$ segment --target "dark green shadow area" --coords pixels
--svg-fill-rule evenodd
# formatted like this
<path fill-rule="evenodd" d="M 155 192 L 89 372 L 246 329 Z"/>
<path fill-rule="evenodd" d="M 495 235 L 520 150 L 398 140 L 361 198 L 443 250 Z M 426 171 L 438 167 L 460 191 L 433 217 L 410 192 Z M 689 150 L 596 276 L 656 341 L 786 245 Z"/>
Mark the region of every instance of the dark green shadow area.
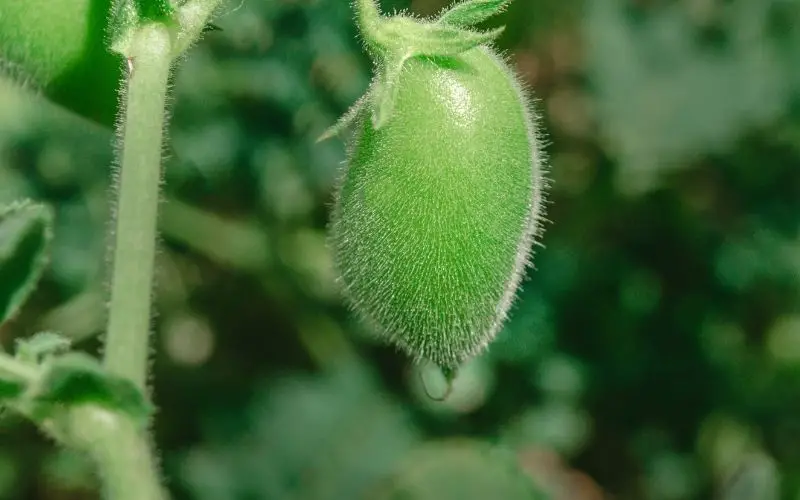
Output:
<path fill-rule="evenodd" d="M 0 262 L 0 322 L 15 311 L 33 287 L 40 271 L 37 267 L 42 262 L 42 254 L 47 244 L 46 231 L 46 220 L 38 219 L 32 222 L 28 220 L 23 216 L 19 216 L 15 219 L 8 220 L 5 224 L 13 224 L 18 227 L 7 227 L 7 232 L 12 238 L 21 231 L 25 234 L 14 246 L 12 254 L 6 259 Z M 25 229 L 24 225 L 31 225 Z"/>

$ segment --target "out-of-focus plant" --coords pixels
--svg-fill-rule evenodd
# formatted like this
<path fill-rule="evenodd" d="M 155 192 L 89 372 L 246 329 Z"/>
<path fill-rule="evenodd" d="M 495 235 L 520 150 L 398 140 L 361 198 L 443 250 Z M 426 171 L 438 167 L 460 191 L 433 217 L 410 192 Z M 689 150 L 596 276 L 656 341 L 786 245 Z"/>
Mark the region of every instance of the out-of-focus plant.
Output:
<path fill-rule="evenodd" d="M 446 448 L 438 457 L 458 458 L 450 443 L 480 442 L 511 449 L 538 486 L 559 500 L 688 500 L 795 497 L 800 489 L 798 430 L 800 261 L 800 119 L 797 0 L 761 2 L 717 0 L 645 1 L 523 0 L 480 25 L 480 31 L 506 26 L 495 44 L 526 87 L 534 88 L 548 136 L 551 226 L 506 325 L 485 354 L 464 365 L 446 402 L 431 401 L 422 387 L 438 394 L 443 384 L 435 366 L 414 366 L 366 331 L 341 302 L 324 239 L 331 198 L 346 152 L 341 141 L 314 142 L 369 86 L 372 67 L 358 38 L 350 2 L 305 0 L 233 1 L 216 23 L 223 29 L 208 35 L 176 69 L 172 94 L 171 139 L 165 164 L 153 323 L 152 397 L 159 410 L 151 430 L 171 492 L 178 499 L 308 495 L 377 494 L 408 480 L 407 450 Z M 50 263 L 30 300 L 0 331 L 4 346 L 39 331 L 58 331 L 84 351 L 98 350 L 105 326 L 106 240 L 112 160 L 111 133 L 0 79 L 0 200 L 4 205 L 27 197 L 52 208 L 54 225 Z M 7 411 L 0 420 L 0 499 L 97 498 L 92 462 L 49 442 L 29 422 Z M 383 13 L 408 9 L 421 18 L 447 9 L 447 0 L 381 0 Z M 746 44 L 762 52 L 742 57 Z"/>

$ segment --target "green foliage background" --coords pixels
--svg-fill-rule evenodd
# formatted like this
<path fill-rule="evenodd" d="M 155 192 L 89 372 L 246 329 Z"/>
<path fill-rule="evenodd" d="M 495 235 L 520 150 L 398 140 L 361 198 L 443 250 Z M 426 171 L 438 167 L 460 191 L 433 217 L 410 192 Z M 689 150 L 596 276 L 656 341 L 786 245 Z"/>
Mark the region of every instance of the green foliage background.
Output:
<path fill-rule="evenodd" d="M 159 408 L 155 436 L 174 497 L 205 500 L 393 498 L 392 489 L 447 492 L 458 483 L 447 464 L 461 459 L 468 476 L 492 481 L 494 472 L 471 460 L 486 443 L 498 444 L 555 500 L 795 499 L 800 493 L 800 2 L 796 0 L 517 0 L 494 24 L 508 25 L 500 43 L 535 96 L 549 137 L 551 189 L 547 232 L 510 323 L 489 352 L 466 367 L 449 402 L 436 403 L 424 397 L 419 375 L 401 355 L 373 340 L 352 318 L 337 295 L 324 235 L 332 187 L 345 154 L 341 141 L 313 142 L 367 88 L 371 70 L 358 42 L 348 2 L 334 0 L 247 0 L 229 5 L 214 31 L 194 49 L 175 77 L 174 108 L 166 169 L 154 339 L 154 398 Z M 19 337 L 44 329 L 62 331 L 88 350 L 96 350 L 103 325 L 113 135 L 4 81 L 0 85 L 0 204 L 24 197 L 49 202 L 56 211 L 54 254 L 44 285 L 18 318 L 0 331 L 6 349 Z M 0 499 L 96 499 L 92 467 L 81 458 L 56 449 L 29 424 L 7 415 L 0 422 Z M 432 15 L 445 5 L 444 0 L 394 1 L 382 6 Z"/>

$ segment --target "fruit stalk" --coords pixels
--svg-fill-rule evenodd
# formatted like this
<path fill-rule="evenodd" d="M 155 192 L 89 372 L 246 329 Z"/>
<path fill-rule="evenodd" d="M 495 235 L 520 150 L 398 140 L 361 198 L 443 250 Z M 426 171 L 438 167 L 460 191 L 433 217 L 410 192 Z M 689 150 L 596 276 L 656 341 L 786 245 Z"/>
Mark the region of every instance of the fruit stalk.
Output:
<path fill-rule="evenodd" d="M 85 450 L 97 464 L 103 484 L 103 497 L 110 500 L 166 500 L 168 495 L 160 484 L 156 464 L 147 442 L 133 423 L 126 416 L 93 406 L 85 406 L 70 410 L 65 419 L 70 437 L 80 449 Z"/>
<path fill-rule="evenodd" d="M 170 34 L 164 25 L 153 23 L 141 28 L 136 36 L 129 59 L 128 85 L 121 131 L 122 153 L 118 185 L 119 197 L 116 212 L 116 226 L 109 319 L 105 347 L 104 364 L 111 373 L 128 378 L 141 388 L 145 389 L 149 352 L 147 339 L 149 335 L 151 312 L 151 299 L 157 229 L 157 215 L 161 177 L 161 155 L 168 79 L 171 63 Z"/>

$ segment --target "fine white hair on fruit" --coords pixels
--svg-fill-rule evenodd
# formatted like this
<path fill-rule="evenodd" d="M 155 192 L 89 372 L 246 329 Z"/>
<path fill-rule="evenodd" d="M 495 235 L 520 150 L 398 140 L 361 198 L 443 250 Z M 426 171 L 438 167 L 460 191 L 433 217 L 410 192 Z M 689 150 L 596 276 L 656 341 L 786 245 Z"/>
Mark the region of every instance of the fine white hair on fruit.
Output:
<path fill-rule="evenodd" d="M 330 235 L 341 286 L 353 310 L 373 330 L 417 360 L 427 359 L 443 367 L 454 367 L 484 350 L 503 326 L 543 228 L 545 181 L 541 134 L 533 104 L 504 58 L 485 45 L 460 56 L 440 59 L 422 58 L 409 62 L 401 76 L 397 110 L 389 123 L 379 131 L 373 130 L 365 108 L 356 120 L 356 132 L 348 148 L 348 164 L 338 184 Z M 490 121 L 504 130 L 481 130 L 490 123 L 470 123 L 476 120 Z M 496 183 L 510 188 L 514 193 L 497 191 Z"/>
<path fill-rule="evenodd" d="M 21 65 L 5 59 L 0 58 L 0 74 L 18 86 L 30 92 L 41 94 L 42 90 L 38 79 L 33 75 L 32 75 Z"/>
<path fill-rule="evenodd" d="M 460 363 L 484 350 L 504 325 L 543 229 L 545 189 L 543 142 L 533 102 L 505 59 L 488 45 L 503 29 L 478 32 L 472 26 L 504 10 L 507 0 L 466 0 L 445 11 L 436 21 L 422 20 L 409 16 L 383 17 L 374 0 L 356 0 L 357 19 L 366 47 L 375 63 L 375 77 L 367 93 L 324 137 L 354 126 L 344 171 L 337 187 L 329 234 L 340 285 L 352 308 L 374 331 L 417 360 L 426 359 L 440 366 L 450 381 Z"/>

